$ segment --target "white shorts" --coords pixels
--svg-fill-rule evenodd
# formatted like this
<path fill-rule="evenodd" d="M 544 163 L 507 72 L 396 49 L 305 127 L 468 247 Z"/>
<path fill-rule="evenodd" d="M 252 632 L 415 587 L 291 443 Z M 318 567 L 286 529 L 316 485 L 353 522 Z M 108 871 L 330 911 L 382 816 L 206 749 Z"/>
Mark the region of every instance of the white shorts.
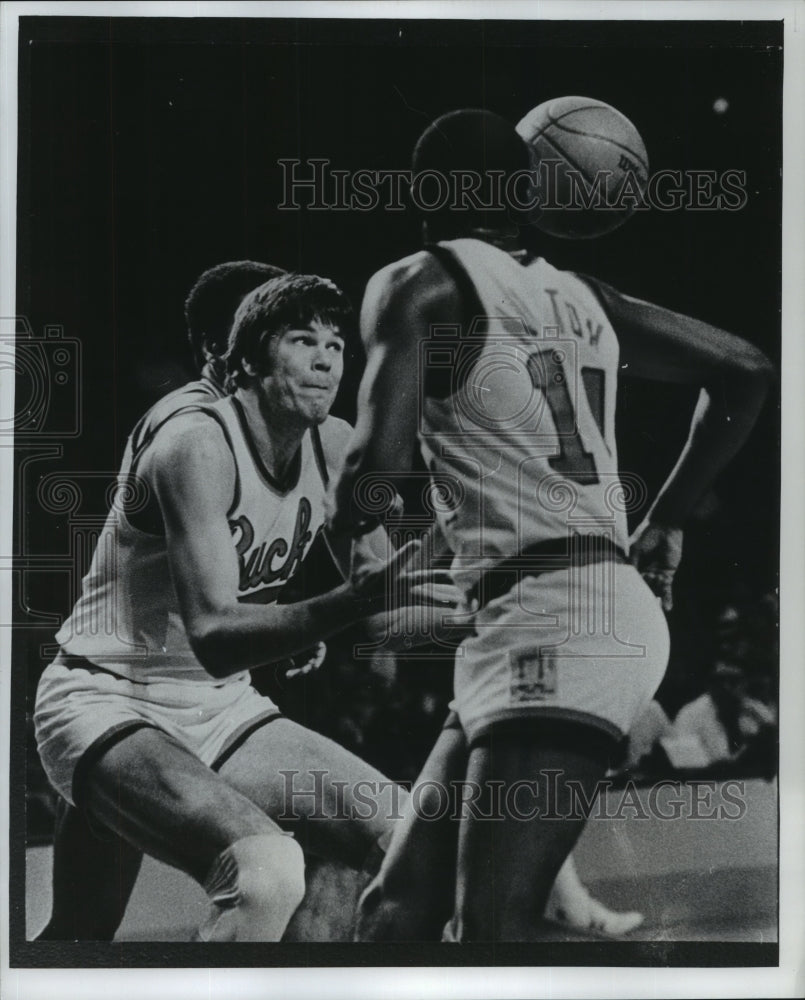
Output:
<path fill-rule="evenodd" d="M 656 691 L 665 672 L 669 650 L 668 626 L 657 599 L 632 565 L 607 561 L 524 577 L 518 586 L 484 606 L 475 617 L 476 635 L 465 640 L 457 650 L 454 707 L 470 742 L 486 734 L 494 724 L 524 716 L 551 717 L 590 725 L 620 740 Z"/>
<path fill-rule="evenodd" d="M 59 654 L 43 673 L 38 686 L 34 717 L 36 737 L 40 757 L 51 784 L 69 803 L 75 804 L 86 767 L 115 741 L 137 728 L 155 727 L 173 738 L 210 767 L 220 764 L 248 734 L 266 721 L 281 715 L 277 705 L 251 688 L 247 674 L 234 681 L 206 684 L 195 682 L 135 682 L 96 667 L 88 661 Z"/>

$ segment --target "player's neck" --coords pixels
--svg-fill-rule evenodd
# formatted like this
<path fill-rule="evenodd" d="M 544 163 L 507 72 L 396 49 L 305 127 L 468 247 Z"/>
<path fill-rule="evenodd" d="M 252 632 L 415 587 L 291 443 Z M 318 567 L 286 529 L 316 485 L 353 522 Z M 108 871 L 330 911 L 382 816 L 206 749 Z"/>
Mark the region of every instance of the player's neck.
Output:
<path fill-rule="evenodd" d="M 468 227 L 458 231 L 442 231 L 429 227 L 426 222 L 423 228 L 425 242 L 437 242 L 458 239 L 476 239 L 497 247 L 508 253 L 515 253 L 522 250 L 522 243 L 518 226 L 505 224 L 487 227 L 481 226 Z"/>
<path fill-rule="evenodd" d="M 283 481 L 300 447 L 304 435 L 308 429 L 308 424 L 296 415 L 268 413 L 268 407 L 253 392 L 238 390 L 236 395 L 242 407 L 251 437 L 265 466 L 276 480 Z"/>
<path fill-rule="evenodd" d="M 522 245 L 517 227 L 509 228 L 491 228 L 475 227 L 467 235 L 471 238 L 477 239 L 495 246 L 508 253 L 514 253 L 522 250 Z"/>

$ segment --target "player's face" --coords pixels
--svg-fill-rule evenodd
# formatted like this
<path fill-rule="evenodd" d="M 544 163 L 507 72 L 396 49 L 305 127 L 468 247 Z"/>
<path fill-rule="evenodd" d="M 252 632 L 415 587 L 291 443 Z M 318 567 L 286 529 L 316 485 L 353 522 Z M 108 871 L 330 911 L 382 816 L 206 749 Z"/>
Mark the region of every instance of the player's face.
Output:
<path fill-rule="evenodd" d="M 305 327 L 290 329 L 271 341 L 269 373 L 261 379 L 262 395 L 271 412 L 300 416 L 305 424 L 316 425 L 325 420 L 333 403 L 343 372 L 344 341 L 337 329 L 314 320 Z"/>

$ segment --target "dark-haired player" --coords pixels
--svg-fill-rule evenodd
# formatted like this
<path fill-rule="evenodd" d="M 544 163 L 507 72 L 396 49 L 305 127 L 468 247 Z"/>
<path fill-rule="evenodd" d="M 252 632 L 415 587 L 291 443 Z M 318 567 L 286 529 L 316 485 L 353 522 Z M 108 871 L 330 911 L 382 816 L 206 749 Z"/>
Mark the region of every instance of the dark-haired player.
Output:
<path fill-rule="evenodd" d="M 108 831 L 101 832 L 92 827 L 80 812 L 59 796 L 53 850 L 53 895 L 51 919 L 39 935 L 38 940 L 112 940 L 122 920 L 140 868 L 142 853 Z M 130 449 L 140 451 L 161 425 L 175 413 L 189 405 L 213 402 L 224 397 L 225 365 L 224 356 L 234 315 L 244 296 L 270 279 L 286 273 L 281 269 L 265 263 L 246 260 L 220 263 L 204 271 L 193 284 L 184 304 L 186 327 L 193 360 L 200 377 L 165 396 L 150 408 L 137 424 L 131 436 Z"/>
<path fill-rule="evenodd" d="M 462 111 L 441 117 L 423 133 L 414 152 L 414 170 L 477 176 L 476 199 L 429 214 L 425 224 L 426 249 L 377 272 L 367 287 L 360 320 L 368 355 L 354 437 L 332 496 L 331 528 L 358 534 L 373 523 L 357 502 L 354 485 L 366 475 L 396 476 L 408 470 L 417 441 L 431 470 L 457 484 L 453 508 L 438 507 L 441 527 L 454 553 L 453 577 L 473 618 L 475 635 L 463 640 L 455 663 L 455 707 L 470 750 L 465 776 L 474 799 L 461 815 L 454 917 L 445 934 L 450 941 L 532 940 L 539 936 L 549 888 L 585 825 L 579 795 L 591 801 L 624 733 L 654 692 L 665 670 L 669 635 L 658 604 L 647 584 L 670 606 L 672 580 L 681 556 L 682 526 L 700 496 L 745 440 L 763 403 L 771 370 L 764 356 L 748 343 L 711 326 L 620 294 L 601 283 L 561 271 L 524 250 L 519 241 L 520 210 L 528 207 L 526 146 L 509 123 L 486 111 Z M 641 527 L 629 541 L 613 429 L 618 372 L 699 386 L 701 391 L 685 447 Z"/>
<path fill-rule="evenodd" d="M 226 366 L 235 387 L 231 396 L 171 413 L 139 446 L 132 440 L 124 458 L 118 493 L 75 608 L 57 636 L 63 650 L 40 679 L 35 716 L 38 745 L 48 778 L 63 797 L 135 847 L 187 872 L 203 884 L 211 900 L 210 917 L 198 933 L 203 940 L 278 940 L 304 893 L 303 851 L 291 831 L 312 851 L 359 868 L 390 827 L 382 808 L 365 820 L 345 821 L 356 785 L 382 790 L 384 777 L 330 741 L 282 717 L 274 704 L 251 688 L 249 670 L 300 651 L 385 606 L 387 589 L 411 552 L 402 551 L 388 562 L 363 563 L 345 584 L 319 597 L 280 607 L 276 595 L 296 571 L 323 520 L 324 483 L 341 456 L 350 428 L 328 415 L 343 369 L 343 327 L 350 321 L 347 301 L 333 283 L 311 276 L 290 275 L 272 279 L 246 296 L 234 317 Z"/>

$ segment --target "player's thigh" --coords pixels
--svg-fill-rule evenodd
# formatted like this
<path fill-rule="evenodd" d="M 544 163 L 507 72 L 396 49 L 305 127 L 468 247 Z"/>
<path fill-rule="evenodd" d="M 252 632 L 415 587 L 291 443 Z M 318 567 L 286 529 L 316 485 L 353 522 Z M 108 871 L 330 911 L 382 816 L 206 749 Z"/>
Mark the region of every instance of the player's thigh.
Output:
<path fill-rule="evenodd" d="M 141 850 L 183 870 L 202 882 L 217 855 L 239 839 L 254 835 L 281 832 L 275 823 L 245 795 L 229 784 L 180 744 L 156 728 L 146 727 L 129 733 L 107 749 L 88 769 L 82 788 L 83 803 L 89 815 Z"/>
<path fill-rule="evenodd" d="M 399 821 L 406 793 L 376 769 L 333 741 L 288 719 L 278 718 L 258 729 L 218 768 L 221 778 L 241 792 L 284 827 L 292 830 L 303 848 L 323 857 L 341 861 L 360 868 L 375 843 L 383 837 L 390 837 L 394 822 Z"/>

